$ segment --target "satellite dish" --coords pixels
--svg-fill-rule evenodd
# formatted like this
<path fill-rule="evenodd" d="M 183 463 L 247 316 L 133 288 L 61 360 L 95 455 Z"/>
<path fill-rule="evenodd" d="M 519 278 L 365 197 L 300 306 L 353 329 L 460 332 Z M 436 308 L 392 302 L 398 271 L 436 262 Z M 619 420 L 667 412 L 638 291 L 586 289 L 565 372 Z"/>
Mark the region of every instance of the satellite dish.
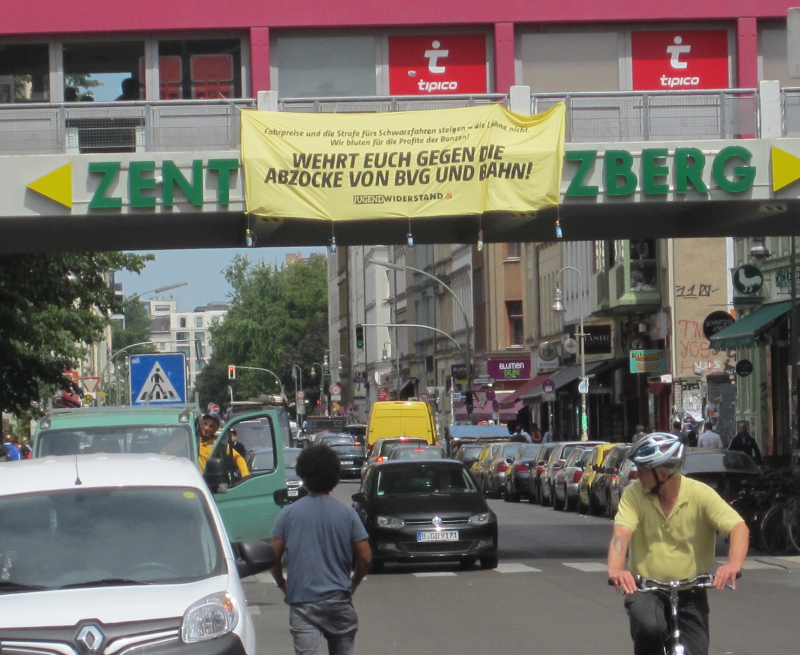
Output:
<path fill-rule="evenodd" d="M 579 349 L 579 345 L 576 339 L 571 338 L 567 338 L 563 343 L 563 347 L 565 351 L 571 354 L 577 353 Z"/>
<path fill-rule="evenodd" d="M 541 360 L 546 361 L 551 361 L 555 359 L 557 355 L 557 351 L 555 347 L 552 343 L 545 343 L 539 346 L 539 356 Z"/>

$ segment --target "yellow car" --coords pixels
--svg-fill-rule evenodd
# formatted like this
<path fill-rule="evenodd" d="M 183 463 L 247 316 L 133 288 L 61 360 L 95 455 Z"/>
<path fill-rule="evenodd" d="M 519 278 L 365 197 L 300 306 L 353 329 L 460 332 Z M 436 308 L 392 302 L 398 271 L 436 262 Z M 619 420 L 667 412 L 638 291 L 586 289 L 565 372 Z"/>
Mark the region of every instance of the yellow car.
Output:
<path fill-rule="evenodd" d="M 578 508 L 580 513 L 586 513 L 589 508 L 589 493 L 590 489 L 598 470 L 602 464 L 603 460 L 608 452 L 617 444 L 611 443 L 596 445 L 590 457 L 579 483 L 578 490 Z"/>

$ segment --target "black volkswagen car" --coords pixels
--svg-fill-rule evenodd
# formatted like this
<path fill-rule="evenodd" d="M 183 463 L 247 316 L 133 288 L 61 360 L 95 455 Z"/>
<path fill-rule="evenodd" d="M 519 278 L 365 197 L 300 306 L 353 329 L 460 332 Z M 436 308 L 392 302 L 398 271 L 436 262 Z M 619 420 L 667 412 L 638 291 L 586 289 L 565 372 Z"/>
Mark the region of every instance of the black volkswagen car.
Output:
<path fill-rule="evenodd" d="M 353 505 L 366 526 L 373 555 L 372 572 L 380 571 L 386 561 L 400 562 L 456 560 L 469 567 L 479 560 L 483 569 L 497 568 L 498 530 L 496 516 L 489 508 L 474 480 L 462 463 L 451 460 L 423 461 L 418 459 L 378 462 L 367 470 L 359 493 L 352 495 Z"/>

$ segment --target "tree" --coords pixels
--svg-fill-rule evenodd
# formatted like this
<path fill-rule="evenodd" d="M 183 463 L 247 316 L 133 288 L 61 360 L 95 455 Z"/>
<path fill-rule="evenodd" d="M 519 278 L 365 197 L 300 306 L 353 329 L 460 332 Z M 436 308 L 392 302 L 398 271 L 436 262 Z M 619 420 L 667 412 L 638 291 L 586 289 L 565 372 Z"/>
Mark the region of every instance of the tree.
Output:
<path fill-rule="evenodd" d="M 117 351 L 137 343 L 151 342 L 151 318 L 138 298 L 123 301 L 124 326 L 115 323 L 112 329 L 112 350 Z M 126 353 L 131 354 L 154 352 L 153 344 L 129 349 Z"/>
<path fill-rule="evenodd" d="M 112 270 L 141 271 L 149 257 L 112 252 L 108 253 L 2 255 L 0 259 L 0 408 L 18 415 L 30 409 L 32 403 L 69 385 L 63 370 L 76 366 L 86 349 L 85 345 L 102 339 L 111 313 L 121 312 L 122 306 L 107 283 L 106 274 Z"/>
<path fill-rule="evenodd" d="M 292 367 L 297 364 L 302 369 L 304 385 L 311 391 L 320 387 L 313 384 L 310 375 L 310 363 L 322 362 L 328 339 L 327 298 L 327 271 L 324 257 L 313 257 L 307 262 L 298 262 L 279 267 L 262 263 L 253 264 L 245 257 L 237 256 L 223 273 L 232 287 L 232 301 L 224 322 L 211 330 L 211 341 L 215 351 L 210 363 L 198 378 L 197 387 L 202 402 L 222 402 L 229 401 L 227 371 L 228 364 L 264 368 L 276 372 L 288 394 L 294 391 Z M 279 389 L 274 377 L 261 371 L 237 370 L 236 380 L 231 383 L 237 399 L 245 399 L 267 393 L 277 393 Z"/>

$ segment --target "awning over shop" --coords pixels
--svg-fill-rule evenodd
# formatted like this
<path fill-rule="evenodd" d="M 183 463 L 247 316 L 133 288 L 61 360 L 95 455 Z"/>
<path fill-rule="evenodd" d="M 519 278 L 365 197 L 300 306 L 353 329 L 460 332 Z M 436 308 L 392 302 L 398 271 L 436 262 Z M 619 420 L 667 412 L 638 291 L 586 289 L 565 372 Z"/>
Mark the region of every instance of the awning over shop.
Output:
<path fill-rule="evenodd" d="M 505 408 L 501 406 L 499 413 L 500 420 L 504 422 L 509 421 L 513 421 L 517 419 L 517 414 L 524 406 L 523 400 L 519 400 L 510 407 Z M 482 407 L 474 404 L 472 415 L 473 420 L 478 421 L 493 419 L 492 403 L 488 402 Z M 455 420 L 459 421 L 463 421 L 467 420 L 467 413 L 465 405 L 456 403 L 455 412 Z"/>
<path fill-rule="evenodd" d="M 791 300 L 764 306 L 713 335 L 710 339 L 710 348 L 717 350 L 725 350 L 754 345 L 758 335 L 771 327 L 791 309 Z"/>
<path fill-rule="evenodd" d="M 563 387 L 579 378 L 581 373 L 581 368 L 580 364 L 576 364 L 557 371 L 551 374 L 549 378 L 555 385 L 555 391 Z M 521 396 L 523 400 L 530 400 L 537 399 L 543 395 L 544 391 L 541 382 L 531 391 Z M 585 364 L 585 369 L 587 376 L 606 362 L 592 362 Z"/>
<path fill-rule="evenodd" d="M 550 378 L 551 374 L 549 372 L 538 375 L 526 382 L 512 393 L 501 400 L 500 405 L 501 409 L 510 407 L 519 400 L 527 393 L 531 391 L 541 384 L 546 379 Z"/>

